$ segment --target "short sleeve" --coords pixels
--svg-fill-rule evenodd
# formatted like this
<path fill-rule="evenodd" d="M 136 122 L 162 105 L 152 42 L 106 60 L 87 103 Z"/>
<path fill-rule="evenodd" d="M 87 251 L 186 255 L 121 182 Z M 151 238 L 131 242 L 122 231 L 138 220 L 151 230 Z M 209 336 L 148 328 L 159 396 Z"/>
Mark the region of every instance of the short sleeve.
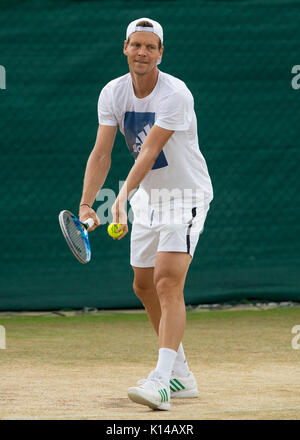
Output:
<path fill-rule="evenodd" d="M 194 109 L 194 105 L 193 98 L 190 92 L 185 90 L 181 90 L 170 95 L 163 97 L 160 103 L 160 109 L 157 113 L 157 117 L 155 123 L 155 125 L 165 129 L 183 131 L 189 129 L 192 121 Z"/>
<path fill-rule="evenodd" d="M 101 125 L 117 126 L 118 124 L 117 120 L 114 114 L 113 109 L 111 93 L 108 87 L 104 87 L 101 92 L 98 101 L 98 120 Z"/>

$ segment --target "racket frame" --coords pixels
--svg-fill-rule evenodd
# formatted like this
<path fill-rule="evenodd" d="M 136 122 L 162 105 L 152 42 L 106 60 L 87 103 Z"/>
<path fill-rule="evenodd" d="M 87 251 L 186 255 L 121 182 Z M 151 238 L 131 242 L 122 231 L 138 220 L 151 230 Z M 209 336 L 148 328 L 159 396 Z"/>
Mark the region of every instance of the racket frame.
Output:
<path fill-rule="evenodd" d="M 84 223 L 79 220 L 73 213 L 67 210 L 62 210 L 59 215 L 59 222 L 61 230 L 66 241 L 69 247 L 73 254 L 81 263 L 85 264 L 89 262 L 91 258 L 91 249 L 88 237 L 88 230 L 94 223 L 93 219 L 89 219 Z M 87 255 L 86 259 L 82 258 L 78 253 L 73 243 L 69 237 L 68 233 L 65 227 L 64 220 L 64 214 L 70 215 L 75 224 L 84 242 Z"/>

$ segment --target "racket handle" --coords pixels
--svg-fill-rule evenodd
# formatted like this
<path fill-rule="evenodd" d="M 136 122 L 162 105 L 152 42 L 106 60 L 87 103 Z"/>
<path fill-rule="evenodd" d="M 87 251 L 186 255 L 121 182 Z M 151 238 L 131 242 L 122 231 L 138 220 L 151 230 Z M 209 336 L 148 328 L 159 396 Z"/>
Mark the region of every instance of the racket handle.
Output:
<path fill-rule="evenodd" d="M 87 228 L 87 229 L 91 228 L 94 224 L 94 220 L 92 218 L 88 218 L 85 222 L 84 220 L 84 224 Z"/>

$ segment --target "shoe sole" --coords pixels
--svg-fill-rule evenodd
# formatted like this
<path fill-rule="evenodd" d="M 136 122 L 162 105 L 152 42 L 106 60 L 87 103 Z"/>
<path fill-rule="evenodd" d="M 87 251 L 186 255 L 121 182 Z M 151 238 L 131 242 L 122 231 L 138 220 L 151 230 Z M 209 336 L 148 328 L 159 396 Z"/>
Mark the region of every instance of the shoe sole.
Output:
<path fill-rule="evenodd" d="M 197 389 L 193 389 L 195 390 L 180 391 L 174 392 L 171 391 L 170 397 L 173 398 L 197 398 L 199 395 L 199 393 Z"/>
<path fill-rule="evenodd" d="M 129 389 L 128 392 L 128 396 L 133 402 L 147 406 L 153 409 L 162 410 L 166 410 L 164 411 L 170 410 L 170 403 L 168 402 L 157 403 L 156 401 L 150 399 L 145 394 L 144 396 L 140 390 L 138 391 L 134 389 Z"/>

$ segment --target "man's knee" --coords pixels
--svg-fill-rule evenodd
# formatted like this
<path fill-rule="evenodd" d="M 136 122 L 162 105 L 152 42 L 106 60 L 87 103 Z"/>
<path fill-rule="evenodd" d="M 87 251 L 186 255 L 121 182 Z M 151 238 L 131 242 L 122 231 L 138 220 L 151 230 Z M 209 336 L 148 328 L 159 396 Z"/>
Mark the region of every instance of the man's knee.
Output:
<path fill-rule="evenodd" d="M 182 284 L 179 280 L 167 276 L 163 276 L 158 278 L 155 280 L 155 287 L 159 298 L 161 303 L 163 302 L 174 301 L 179 300 L 179 302 L 182 298 L 183 293 Z"/>
<path fill-rule="evenodd" d="M 153 286 L 150 286 L 141 282 L 134 280 L 133 285 L 133 289 L 135 294 L 142 302 L 153 295 Z"/>

